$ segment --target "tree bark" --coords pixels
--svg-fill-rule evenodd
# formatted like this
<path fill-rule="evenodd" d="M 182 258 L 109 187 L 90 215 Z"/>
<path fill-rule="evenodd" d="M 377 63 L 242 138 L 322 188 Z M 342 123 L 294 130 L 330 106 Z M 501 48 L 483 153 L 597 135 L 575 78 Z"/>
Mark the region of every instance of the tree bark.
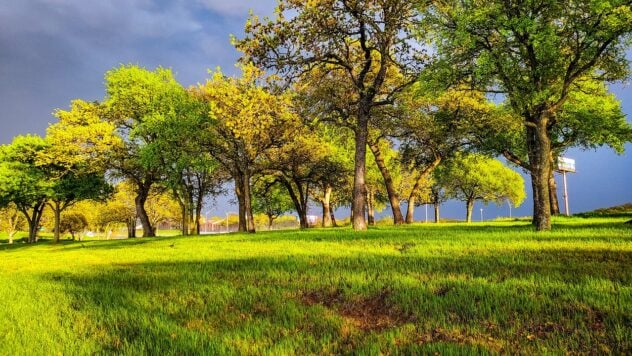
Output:
<path fill-rule="evenodd" d="M 435 223 L 439 223 L 440 221 L 440 204 L 436 203 L 434 203 L 434 221 Z"/>
<path fill-rule="evenodd" d="M 147 213 L 145 209 L 145 204 L 149 194 L 150 187 L 146 185 L 138 187 L 137 195 L 135 199 L 136 211 L 141 223 L 143 230 L 143 237 L 155 237 L 155 231 L 152 225 Z"/>
<path fill-rule="evenodd" d="M 375 224 L 375 217 L 374 198 L 374 194 L 372 190 L 373 189 L 367 189 L 367 196 L 366 201 L 367 203 L 368 217 L 367 221 L 369 226 L 374 226 Z"/>
<path fill-rule="evenodd" d="M 330 215 L 331 217 L 332 227 L 338 227 L 338 225 L 335 216 L 334 212 L 335 208 L 335 206 L 330 204 L 330 209 L 331 213 Z"/>
<path fill-rule="evenodd" d="M 554 215 L 558 215 L 560 214 L 560 210 L 558 198 L 557 193 L 557 185 L 554 177 L 553 170 L 552 168 L 551 171 L 549 181 L 549 196 L 551 207 L 551 214 Z"/>
<path fill-rule="evenodd" d="M 203 206 L 203 201 L 202 203 L 203 196 L 198 196 L 195 205 L 195 235 L 200 235 L 201 231 L 201 227 L 200 224 L 202 215 L 201 214 Z"/>
<path fill-rule="evenodd" d="M 420 173 L 412 189 L 408 199 L 408 202 L 406 218 L 406 223 L 410 224 L 414 222 L 414 214 L 416 199 L 416 197 L 421 189 L 425 180 L 432 171 L 441 163 L 442 159 L 441 157 L 436 157 L 435 160 Z"/>
<path fill-rule="evenodd" d="M 366 151 L 368 132 L 369 109 L 367 103 L 361 103 L 357 119 L 358 125 L 355 130 L 355 154 L 354 183 L 352 197 L 352 221 L 353 229 L 357 231 L 362 231 L 367 229 L 365 208 L 366 204 L 365 193 Z"/>
<path fill-rule="evenodd" d="M 268 229 L 269 231 L 272 230 L 273 223 L 274 219 L 274 216 L 271 214 L 267 214 L 268 220 Z"/>
<path fill-rule="evenodd" d="M 401 210 L 399 197 L 396 190 L 394 186 L 393 179 L 387 167 L 379 149 L 377 142 L 370 142 L 369 147 L 373 154 L 376 163 L 383 178 L 384 183 L 386 188 L 393 216 L 393 220 L 395 225 L 399 225 L 404 223 L 404 219 Z"/>
<path fill-rule="evenodd" d="M 527 126 L 526 130 L 527 134 L 527 144 L 529 159 L 531 170 L 530 172 L 532 183 L 534 203 L 533 208 L 533 224 L 537 231 L 547 231 L 551 230 L 551 207 L 549 195 L 549 180 L 551 173 L 551 145 L 547 130 L 547 125 L 548 121 L 543 114 L 540 119 Z"/>
<path fill-rule="evenodd" d="M 130 219 L 126 222 L 128 233 L 128 238 L 135 238 L 136 236 L 136 218 L 132 218 L 134 219 Z"/>
<path fill-rule="evenodd" d="M 244 204 L 244 207 L 247 220 L 247 231 L 250 233 L 255 233 L 255 227 L 253 214 L 252 207 L 252 199 L 250 183 L 250 178 L 249 174 L 244 174 L 243 179 Z"/>
<path fill-rule="evenodd" d="M 29 225 L 29 229 L 28 242 L 31 243 L 37 242 L 38 240 L 37 234 L 42 214 L 46 203 L 42 201 L 38 203 L 30 209 L 32 209 L 32 215 L 29 215 L 29 208 L 20 208 L 21 212 L 25 217 Z"/>
<path fill-rule="evenodd" d="M 247 230 L 246 218 L 245 203 L 243 188 L 243 179 L 242 175 L 234 175 L 235 183 L 235 193 L 237 197 L 238 203 L 238 232 L 246 232 Z"/>
<path fill-rule="evenodd" d="M 332 227 L 332 217 L 331 219 L 332 214 L 330 202 L 332 190 L 332 186 L 327 186 L 324 193 L 323 197 L 321 201 L 322 209 L 322 227 Z"/>
<path fill-rule="evenodd" d="M 60 239 L 60 227 L 61 211 L 61 207 L 60 202 L 56 201 L 50 206 L 53 208 L 54 214 L 54 239 L 56 244 L 59 243 Z M 74 241 L 74 236 L 73 239 Z"/>
<path fill-rule="evenodd" d="M 467 223 L 471 223 L 472 221 L 472 214 L 474 203 L 474 199 L 468 199 L 466 202 L 466 221 Z"/>

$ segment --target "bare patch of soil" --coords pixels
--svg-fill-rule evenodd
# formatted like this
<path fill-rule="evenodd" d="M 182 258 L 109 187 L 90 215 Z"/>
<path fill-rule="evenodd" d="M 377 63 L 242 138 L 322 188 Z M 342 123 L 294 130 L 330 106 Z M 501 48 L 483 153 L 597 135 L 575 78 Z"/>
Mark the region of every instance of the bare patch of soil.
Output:
<path fill-rule="evenodd" d="M 398 326 L 414 321 L 414 317 L 403 312 L 388 299 L 391 292 L 387 289 L 383 289 L 375 295 L 366 297 L 364 296 L 350 299 L 346 298 L 341 290 L 337 289 L 332 291 L 321 290 L 306 292 L 302 295 L 302 300 L 305 305 L 321 305 L 334 310 L 346 320 L 350 324 L 361 330 L 368 331 L 379 331 Z"/>

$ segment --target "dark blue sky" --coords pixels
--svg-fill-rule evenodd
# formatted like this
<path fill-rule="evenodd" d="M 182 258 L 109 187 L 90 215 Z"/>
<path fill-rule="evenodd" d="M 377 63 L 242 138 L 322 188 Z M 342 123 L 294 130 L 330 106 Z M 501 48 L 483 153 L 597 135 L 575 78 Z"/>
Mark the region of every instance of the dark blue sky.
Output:
<path fill-rule="evenodd" d="M 153 68 L 159 65 L 172 68 L 181 83 L 188 86 L 205 80 L 209 69 L 221 66 L 225 72 L 232 73 L 238 54 L 230 44 L 229 34 L 240 35 L 250 8 L 258 15 L 271 15 L 275 0 L 111 0 L 107 1 L 87 0 L 5 0 L 0 2 L 0 144 L 9 143 L 15 135 L 29 133 L 43 134 L 48 124 L 55 120 L 50 114 L 57 108 L 67 108 L 72 99 L 100 100 L 103 96 L 103 76 L 106 71 L 122 63 L 133 63 Z M 578 173 L 568 176 L 571 211 L 578 212 L 632 201 L 632 156 L 629 152 L 619 157 L 607 148 L 594 151 L 569 151 L 568 156 L 577 159 Z M 632 118 L 632 88 L 628 85 L 614 85 L 613 92 L 622 100 L 625 113 Z M 445 205 L 443 216 L 462 218 L 462 203 L 452 202 Z M 493 204 L 483 209 L 485 218 L 508 214 L 507 205 L 497 208 Z M 211 211 L 215 215 L 234 209 L 223 197 Z M 531 201 L 529 196 L 521 208 L 513 210 L 514 216 L 531 214 Z M 423 219 L 423 207 L 417 210 L 417 219 Z M 632 150 L 632 145 L 626 145 L 628 151 Z M 478 204 L 475 212 L 480 215 Z M 526 186 L 531 186 L 527 177 Z"/>

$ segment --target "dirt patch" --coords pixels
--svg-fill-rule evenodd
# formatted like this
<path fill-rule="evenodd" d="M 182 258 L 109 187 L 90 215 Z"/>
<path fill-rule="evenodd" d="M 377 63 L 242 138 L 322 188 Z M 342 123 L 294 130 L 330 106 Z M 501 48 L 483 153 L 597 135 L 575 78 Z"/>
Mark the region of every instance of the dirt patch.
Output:
<path fill-rule="evenodd" d="M 383 289 L 377 293 L 369 297 L 364 296 L 353 298 L 345 297 L 344 293 L 339 289 L 325 291 L 321 290 L 305 292 L 302 296 L 303 303 L 307 305 L 321 305 L 334 310 L 345 319 L 345 321 L 359 329 L 366 331 L 379 331 L 405 324 L 405 323 L 414 321 L 414 317 L 403 312 L 388 299 L 391 293 L 389 289 Z"/>

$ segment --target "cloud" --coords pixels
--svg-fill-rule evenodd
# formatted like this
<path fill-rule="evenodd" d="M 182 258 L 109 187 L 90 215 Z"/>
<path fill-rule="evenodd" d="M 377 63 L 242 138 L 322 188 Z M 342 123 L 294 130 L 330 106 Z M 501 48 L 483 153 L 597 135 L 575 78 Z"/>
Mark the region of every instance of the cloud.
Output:
<path fill-rule="evenodd" d="M 275 0 L 223 0 L 197 0 L 201 5 L 218 14 L 226 16 L 230 16 L 245 17 L 251 9 L 256 15 L 262 16 L 267 15 L 271 15 L 277 3 Z"/>

